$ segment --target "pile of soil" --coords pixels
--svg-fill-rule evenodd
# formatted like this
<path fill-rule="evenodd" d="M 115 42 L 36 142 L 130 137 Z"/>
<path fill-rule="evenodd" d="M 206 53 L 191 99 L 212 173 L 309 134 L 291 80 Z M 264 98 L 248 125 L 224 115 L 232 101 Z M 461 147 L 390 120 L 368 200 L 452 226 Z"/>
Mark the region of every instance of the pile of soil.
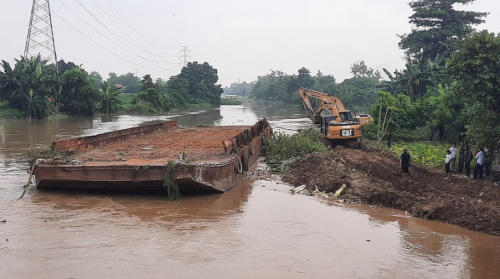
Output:
<path fill-rule="evenodd" d="M 317 188 L 319 191 L 334 192 L 344 184 L 348 185 L 340 197 L 346 200 L 389 207 L 406 211 L 417 217 L 445 222 L 472 230 L 500 236 L 500 187 L 486 180 L 472 180 L 461 174 L 445 175 L 444 166 L 442 171 L 415 165 L 410 166 L 410 175 L 403 175 L 398 159 L 388 151 L 351 149 L 337 147 L 330 152 L 310 155 L 293 162 L 282 180 L 294 186 L 306 185 L 308 190 L 313 191 Z"/>

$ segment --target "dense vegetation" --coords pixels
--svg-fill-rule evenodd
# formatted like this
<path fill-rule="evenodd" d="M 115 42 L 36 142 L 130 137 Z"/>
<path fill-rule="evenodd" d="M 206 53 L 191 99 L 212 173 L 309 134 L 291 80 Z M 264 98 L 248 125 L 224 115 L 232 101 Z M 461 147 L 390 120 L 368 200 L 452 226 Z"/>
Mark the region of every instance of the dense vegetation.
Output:
<path fill-rule="evenodd" d="M 141 80 L 130 73 L 122 76 L 111 73 L 108 80 L 104 81 L 98 72 L 89 72 L 72 62 L 58 61 L 57 66 L 46 63 L 39 56 L 28 59 L 22 57 L 16 61 L 13 68 L 7 61 L 2 61 L 2 69 L 0 69 L 0 118 L 44 118 L 53 113 L 64 113 L 69 115 L 90 116 L 97 112 L 109 114 L 121 111 L 144 113 L 163 112 L 178 108 L 185 108 L 192 105 L 220 105 L 221 86 L 216 84 L 218 80 L 217 71 L 207 63 L 200 64 L 196 62 L 189 63 L 184 67 L 179 75 L 172 77 L 166 82 L 161 79 L 153 81 L 150 75 L 145 75 Z M 137 92 L 128 97 L 120 96 L 121 92 Z M 129 101 L 126 106 L 122 106 L 122 99 Z"/>
<path fill-rule="evenodd" d="M 320 70 L 312 77 L 310 70 L 304 67 L 298 70 L 298 74 L 294 75 L 289 75 L 281 71 L 271 71 L 271 73 L 258 77 L 257 81 L 249 84 L 252 85 L 251 97 L 262 100 L 281 101 L 289 103 L 295 103 L 300 102 L 299 97 L 297 93 L 299 88 L 303 87 L 323 92 L 339 97 L 347 108 L 360 112 L 367 112 L 375 101 L 377 96 L 376 91 L 379 84 L 380 74 L 372 69 L 367 67 L 364 61 L 355 62 L 351 67 L 351 71 L 353 77 L 345 80 L 341 83 L 337 83 L 333 75 L 324 75 Z M 242 84 L 232 84 L 230 90 L 224 91 L 238 94 L 239 91 L 234 90 L 240 87 L 248 88 Z"/>
<path fill-rule="evenodd" d="M 381 140 L 386 131 L 414 130 L 426 127 L 429 140 L 466 141 L 479 146 L 484 146 L 494 149 L 500 148 L 500 65 L 500 37 L 487 31 L 476 32 L 471 25 L 481 23 L 487 14 L 455 10 L 454 4 L 466 4 L 474 1 L 440 1 L 416 0 L 409 3 L 414 12 L 409 21 L 417 26 L 410 34 L 401 36 L 400 48 L 407 50 L 406 64 L 405 68 L 392 73 L 384 69 L 390 80 L 382 82 L 376 103 L 371 112 L 378 127 L 378 139 Z"/>
<path fill-rule="evenodd" d="M 301 157 L 314 152 L 323 152 L 329 149 L 323 144 L 318 136 L 318 131 L 314 129 L 308 129 L 292 135 L 283 134 L 285 133 L 274 132 L 271 137 L 264 140 L 264 144 L 262 152 L 266 158 L 266 162 L 271 168 L 273 172 L 278 172 L 286 169 L 287 165 L 297 158 Z"/>
<path fill-rule="evenodd" d="M 403 149 L 407 149 L 411 157 L 412 162 L 422 165 L 434 167 L 440 167 L 444 168 L 444 161 L 446 152 L 450 147 L 449 145 L 439 144 L 415 143 L 406 144 L 402 143 L 396 143 L 391 147 L 391 151 L 395 156 L 399 157 L 403 153 Z"/>

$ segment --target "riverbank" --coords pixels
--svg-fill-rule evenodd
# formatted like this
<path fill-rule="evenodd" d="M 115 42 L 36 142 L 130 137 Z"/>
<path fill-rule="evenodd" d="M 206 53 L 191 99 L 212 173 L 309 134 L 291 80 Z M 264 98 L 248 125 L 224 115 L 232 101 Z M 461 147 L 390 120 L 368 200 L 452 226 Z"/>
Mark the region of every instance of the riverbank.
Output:
<path fill-rule="evenodd" d="M 302 158 L 292 163 L 282 180 L 294 186 L 306 185 L 306 190 L 332 193 L 339 189 L 343 184 L 347 185 L 339 200 L 347 202 L 356 202 L 384 206 L 406 211 L 416 217 L 448 223 L 472 230 L 500 236 L 500 187 L 486 180 L 472 180 L 461 174 L 446 175 L 444 171 L 413 165 L 408 176 L 403 176 L 397 159 L 387 151 L 377 150 L 363 150 L 336 148 L 330 152 L 313 154 Z"/>

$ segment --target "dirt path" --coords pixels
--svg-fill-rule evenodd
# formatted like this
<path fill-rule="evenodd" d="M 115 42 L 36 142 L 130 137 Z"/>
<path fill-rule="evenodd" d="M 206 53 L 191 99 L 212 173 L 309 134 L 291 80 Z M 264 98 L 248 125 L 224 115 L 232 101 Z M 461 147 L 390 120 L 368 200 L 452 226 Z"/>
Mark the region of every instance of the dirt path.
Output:
<path fill-rule="evenodd" d="M 294 186 L 307 185 L 307 189 L 314 190 L 317 186 L 320 191 L 335 192 L 344 182 L 348 186 L 341 196 L 344 200 L 348 200 L 390 207 L 406 211 L 417 217 L 445 222 L 472 230 L 500 236 L 500 188 L 487 181 L 470 179 L 461 174 L 445 175 L 444 171 L 432 170 L 418 166 L 411 166 L 409 176 L 403 176 L 397 159 L 391 154 L 378 150 L 361 150 L 337 148 L 328 153 L 314 154 L 300 159 L 292 164 L 282 180 Z"/>

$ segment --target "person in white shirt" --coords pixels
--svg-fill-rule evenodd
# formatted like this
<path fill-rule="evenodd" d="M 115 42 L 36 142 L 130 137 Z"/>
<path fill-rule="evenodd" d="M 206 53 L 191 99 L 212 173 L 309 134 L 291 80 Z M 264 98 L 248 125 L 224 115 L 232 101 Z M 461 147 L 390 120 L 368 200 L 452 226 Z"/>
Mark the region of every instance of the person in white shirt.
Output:
<path fill-rule="evenodd" d="M 450 167 L 451 157 L 451 151 L 449 150 L 447 150 L 447 154 L 445 156 L 445 170 L 446 174 L 451 173 Z"/>
<path fill-rule="evenodd" d="M 475 158 L 476 158 L 476 164 L 474 169 L 473 178 L 473 179 L 477 179 L 479 174 L 479 179 L 483 179 L 483 168 L 485 161 L 485 156 L 483 150 L 483 148 L 478 148 L 477 151 Z"/>
<path fill-rule="evenodd" d="M 450 170 L 453 174 L 454 171 L 454 169 L 456 158 L 456 144 L 453 144 L 451 148 L 449 150 L 451 153 Z"/>

